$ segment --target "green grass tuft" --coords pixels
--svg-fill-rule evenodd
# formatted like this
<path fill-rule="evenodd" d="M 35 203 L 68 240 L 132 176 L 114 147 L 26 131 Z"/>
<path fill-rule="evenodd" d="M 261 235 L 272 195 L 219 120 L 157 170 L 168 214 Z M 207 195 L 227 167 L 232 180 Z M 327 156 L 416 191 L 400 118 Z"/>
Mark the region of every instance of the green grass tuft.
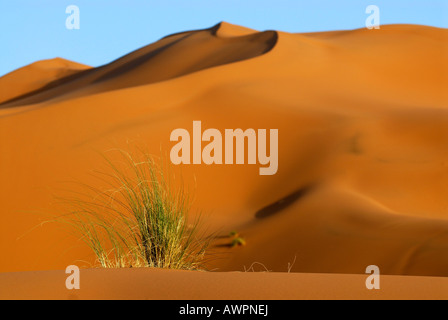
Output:
<path fill-rule="evenodd" d="M 109 189 L 105 191 L 85 185 L 90 190 L 87 196 L 66 201 L 72 208 L 71 214 L 63 219 L 76 229 L 95 254 L 100 265 L 105 268 L 117 268 L 148 267 L 172 269 L 194 270 L 203 269 L 204 256 L 210 243 L 211 239 L 199 233 L 200 217 L 189 223 L 189 199 L 183 188 L 175 189 L 170 183 L 170 179 L 164 175 L 164 170 L 155 164 L 152 157 L 142 153 L 142 160 L 137 162 L 129 153 L 119 151 L 123 161 L 118 165 L 106 158 L 111 173 L 101 173 L 101 180 L 108 184 Z"/>
<path fill-rule="evenodd" d="M 231 231 L 229 234 L 230 237 L 238 237 L 239 233 L 236 231 Z"/>
<path fill-rule="evenodd" d="M 241 246 L 245 246 L 246 244 L 246 243 L 245 239 L 241 238 L 242 237 L 238 237 L 234 239 L 233 239 L 231 243 L 231 247 Z"/>

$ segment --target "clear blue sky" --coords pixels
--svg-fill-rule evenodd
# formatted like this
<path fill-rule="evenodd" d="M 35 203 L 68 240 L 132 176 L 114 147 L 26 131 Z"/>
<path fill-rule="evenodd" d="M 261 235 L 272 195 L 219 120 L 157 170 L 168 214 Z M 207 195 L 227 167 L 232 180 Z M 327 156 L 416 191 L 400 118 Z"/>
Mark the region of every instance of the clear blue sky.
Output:
<path fill-rule="evenodd" d="M 102 65 L 138 48 L 153 42 L 166 35 L 176 32 L 209 27 L 221 21 L 226 21 L 260 30 L 273 29 L 291 32 L 304 32 L 359 28 L 364 26 L 367 15 L 364 11 L 369 4 L 377 5 L 381 11 L 381 24 L 402 23 L 420 24 L 448 28 L 448 0 L 227 0 L 223 1 L 209 0 L 25 0 L 0 0 L 0 76 L 37 60 L 60 57 L 94 66 Z M 64 11 L 68 5 L 77 5 L 80 10 L 81 30 L 68 30 L 65 26 L 67 15 Z"/>

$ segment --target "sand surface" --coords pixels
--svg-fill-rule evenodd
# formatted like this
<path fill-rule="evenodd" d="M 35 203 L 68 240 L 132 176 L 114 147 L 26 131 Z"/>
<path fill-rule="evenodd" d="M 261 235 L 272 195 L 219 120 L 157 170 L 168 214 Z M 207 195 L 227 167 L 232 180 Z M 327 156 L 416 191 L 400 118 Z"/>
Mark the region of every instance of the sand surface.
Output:
<path fill-rule="evenodd" d="M 257 273 L 218 273 L 133 269 L 107 270 L 89 269 L 81 271 L 80 282 L 80 290 L 67 290 L 65 284 L 67 276 L 63 271 L 52 271 L 0 274 L 0 299 L 34 299 L 95 300 L 100 299 L 127 300 L 250 300 L 274 300 L 278 299 L 291 300 L 324 300 L 329 299 L 352 300 L 395 299 L 405 300 L 426 299 L 448 299 L 448 279 L 425 277 L 395 276 L 382 276 L 379 290 L 367 290 L 365 284 L 366 276 L 345 274 Z"/>
<path fill-rule="evenodd" d="M 0 272 L 64 269 L 73 262 L 87 266 L 95 260 L 89 249 L 57 223 L 43 223 L 53 214 L 66 213 L 53 199 L 64 189 L 77 187 L 66 183 L 79 181 L 102 187 L 89 173 L 105 167 L 101 154 L 115 148 L 126 149 L 137 144 L 155 155 L 171 150 L 170 133 L 177 128 L 191 129 L 193 120 L 201 120 L 204 128 L 231 129 L 279 129 L 279 170 L 275 176 L 259 176 L 258 165 L 192 165 L 179 168 L 183 178 L 195 195 L 194 207 L 202 212 L 209 230 L 218 231 L 221 237 L 216 241 L 209 269 L 219 271 L 242 271 L 256 262 L 259 268 L 277 272 L 334 273 L 361 274 L 368 265 L 377 264 L 385 275 L 448 276 L 448 43 L 448 30 L 414 25 L 392 25 L 373 30 L 295 34 L 271 31 L 260 32 L 224 23 L 209 29 L 172 35 L 99 68 L 90 68 L 69 62 L 39 62 L 0 78 L 0 101 L 11 100 L 0 105 L 0 253 Z M 247 241 L 246 247 L 229 248 L 227 233 L 237 230 Z M 271 274 L 258 277 L 279 277 L 283 283 L 306 276 Z M 221 281 L 239 281 L 240 274 L 219 274 Z M 430 288 L 435 280 L 422 277 L 422 288 Z M 2 282 L 15 281 L 15 274 L 2 275 Z M 392 284 L 407 282 L 399 277 L 390 279 Z M 155 298 L 149 294 L 141 290 L 142 298 Z M 47 273 L 48 278 L 56 279 L 58 273 Z M 331 281 L 339 281 L 345 276 L 334 276 Z M 320 281 L 318 276 L 309 275 L 309 279 Z M 18 275 L 18 282 L 30 274 Z M 205 273 L 193 277 L 211 277 Z M 90 291 L 82 297 L 94 297 Z M 397 290 L 386 297 L 399 295 Z"/>

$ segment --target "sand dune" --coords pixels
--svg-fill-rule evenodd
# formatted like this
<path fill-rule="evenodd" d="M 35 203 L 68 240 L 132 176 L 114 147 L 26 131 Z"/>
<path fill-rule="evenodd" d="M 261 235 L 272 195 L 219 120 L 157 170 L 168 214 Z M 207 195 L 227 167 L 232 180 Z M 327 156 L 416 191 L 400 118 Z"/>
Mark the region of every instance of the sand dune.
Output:
<path fill-rule="evenodd" d="M 91 67 L 74 62 L 59 58 L 54 59 L 39 61 L 14 71 L 0 78 L 0 103 L 5 103 L 5 102 L 42 88 L 49 84 L 57 80 L 74 74 Z"/>
<path fill-rule="evenodd" d="M 209 229 L 221 232 L 209 268 L 220 271 L 242 271 L 254 262 L 262 263 L 268 270 L 284 272 L 290 267 L 291 272 L 363 273 L 367 265 L 376 264 L 384 274 L 438 276 L 448 276 L 448 153 L 447 30 L 421 26 L 400 25 L 384 26 L 379 30 L 364 30 L 303 34 L 292 34 L 271 31 L 259 32 L 223 23 L 210 29 L 172 35 L 102 67 L 87 69 L 49 83 L 46 87 L 23 89 L 19 98 L 0 105 L 0 186 L 1 202 L 0 249 L 2 253 L 1 272 L 62 269 L 78 260 L 93 262 L 92 254 L 82 243 L 55 224 L 37 225 L 45 219 L 44 214 L 65 212 L 52 199 L 65 180 L 99 184 L 88 173 L 104 165 L 98 153 L 114 148 L 128 149 L 130 145 L 144 145 L 151 153 L 170 152 L 170 132 L 177 128 L 191 128 L 192 120 L 200 120 L 207 128 L 279 128 L 279 171 L 275 176 L 259 177 L 258 166 L 183 166 L 180 170 L 190 189 L 195 191 L 195 207 L 204 212 Z M 247 247 L 228 248 L 229 239 L 224 236 L 235 229 L 247 240 Z M 14 85 L 5 77 L 0 80 L 1 88 Z"/>
<path fill-rule="evenodd" d="M 258 219 L 247 224 L 243 229 L 246 237 L 251 240 L 251 245 L 226 256 L 226 270 L 241 264 L 249 269 L 255 258 L 264 264 L 255 264 L 256 271 L 273 270 L 278 271 L 299 270 L 303 272 L 313 272 L 330 273 L 336 270 L 340 273 L 358 273 L 367 266 L 373 264 L 380 266 L 389 274 L 406 275 L 445 275 L 448 258 L 446 254 L 448 237 L 448 221 L 433 221 L 425 219 L 398 215 L 360 194 L 340 186 L 301 190 L 296 199 L 275 204 L 261 210 L 255 215 Z"/>
<path fill-rule="evenodd" d="M 209 29 L 177 34 L 165 38 L 153 44 L 131 53 L 105 66 L 57 80 L 38 90 L 30 92 L 22 97 L 4 105 L 3 108 L 38 103 L 71 93 L 76 90 L 76 98 L 83 95 L 144 85 L 171 79 L 208 68 L 252 58 L 265 53 L 272 49 L 275 45 L 278 37 L 276 32 L 271 31 L 241 35 L 240 29 L 227 26 L 217 34 L 218 30 L 223 29 L 219 24 Z M 237 33 L 240 36 L 228 36 Z M 223 32 L 227 36 L 220 36 Z"/>

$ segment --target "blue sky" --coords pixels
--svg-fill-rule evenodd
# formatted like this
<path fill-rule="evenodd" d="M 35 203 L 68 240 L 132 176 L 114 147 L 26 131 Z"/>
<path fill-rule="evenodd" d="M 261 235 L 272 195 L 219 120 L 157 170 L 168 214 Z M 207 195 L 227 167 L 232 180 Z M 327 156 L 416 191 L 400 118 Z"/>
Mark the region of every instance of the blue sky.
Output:
<path fill-rule="evenodd" d="M 0 76 L 20 67 L 38 60 L 59 57 L 95 66 L 107 63 L 127 53 L 153 42 L 166 35 L 181 31 L 210 27 L 220 21 L 225 21 L 261 30 L 273 29 L 291 32 L 305 32 L 362 28 L 368 15 L 364 12 L 369 4 L 377 5 L 381 11 L 381 24 L 402 23 L 420 24 L 448 28 L 448 0 L 269 0 L 229 0 L 223 1 L 205 0 L 14 0 L 0 0 L 0 42 L 2 46 L 0 53 Z M 77 5 L 80 10 L 80 30 L 68 30 L 65 26 L 67 15 L 65 11 L 68 5 Z"/>

